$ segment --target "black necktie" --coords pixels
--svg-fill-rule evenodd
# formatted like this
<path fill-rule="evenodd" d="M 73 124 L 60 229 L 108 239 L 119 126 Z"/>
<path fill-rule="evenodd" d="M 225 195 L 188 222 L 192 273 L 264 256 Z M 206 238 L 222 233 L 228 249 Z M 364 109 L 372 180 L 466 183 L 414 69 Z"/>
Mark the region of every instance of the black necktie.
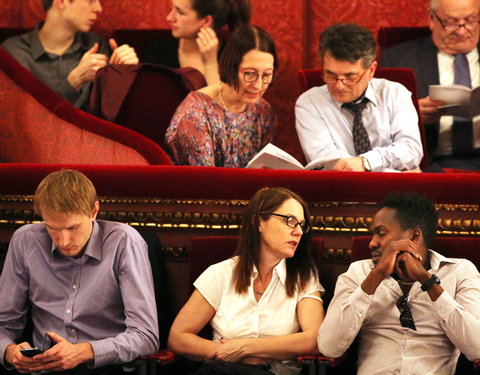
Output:
<path fill-rule="evenodd" d="M 352 131 L 353 139 L 356 155 L 359 155 L 371 150 L 371 146 L 368 134 L 363 124 L 362 117 L 362 111 L 366 106 L 368 102 L 368 98 L 363 98 L 361 102 L 357 103 L 346 103 L 342 105 L 349 110 L 354 114 L 354 118 Z"/>
<path fill-rule="evenodd" d="M 461 117 L 455 117 L 452 129 L 452 151 L 454 155 L 466 156 L 472 152 L 473 148 L 473 132 L 472 121 Z M 471 88 L 471 80 L 469 66 L 467 58 L 465 54 L 456 54 L 454 62 L 454 84 L 462 85 Z"/>

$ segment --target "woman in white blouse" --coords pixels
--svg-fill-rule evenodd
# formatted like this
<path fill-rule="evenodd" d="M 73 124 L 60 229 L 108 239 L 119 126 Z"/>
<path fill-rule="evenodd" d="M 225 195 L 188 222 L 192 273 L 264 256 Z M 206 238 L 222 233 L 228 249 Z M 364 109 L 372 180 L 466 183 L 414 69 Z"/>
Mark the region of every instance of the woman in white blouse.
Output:
<path fill-rule="evenodd" d="M 297 374 L 301 371 L 294 362 L 296 355 L 318 352 L 316 341 L 317 332 L 324 317 L 323 305 L 320 296 L 323 290 L 319 282 L 316 268 L 309 251 L 310 235 L 310 221 L 306 204 L 298 195 L 284 188 L 264 188 L 257 192 L 251 200 L 244 217 L 236 256 L 211 266 L 193 283 L 196 289 L 176 318 L 172 326 L 168 342 L 171 349 L 177 353 L 194 360 L 206 360 L 199 373 L 232 373 L 230 362 L 236 368 L 246 366 L 240 373 Z M 209 321 L 213 330 L 213 340 L 206 340 L 197 334 Z"/>

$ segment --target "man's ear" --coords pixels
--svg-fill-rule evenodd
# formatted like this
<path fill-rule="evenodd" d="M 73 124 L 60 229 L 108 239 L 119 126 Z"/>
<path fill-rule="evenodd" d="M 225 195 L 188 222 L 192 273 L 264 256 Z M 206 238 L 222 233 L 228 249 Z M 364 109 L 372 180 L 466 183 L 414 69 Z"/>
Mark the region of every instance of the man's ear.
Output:
<path fill-rule="evenodd" d="M 94 207 L 91 214 L 91 219 L 94 220 L 95 220 L 99 211 L 99 201 L 96 201 L 94 205 Z"/>
<path fill-rule="evenodd" d="M 420 243 L 418 242 L 423 241 L 423 234 L 420 229 L 415 229 L 412 234 L 411 237 L 411 241 L 415 243 Z"/>
<path fill-rule="evenodd" d="M 54 0 L 52 6 L 53 7 L 55 7 L 61 10 L 64 10 L 65 8 L 65 3 L 69 0 Z"/>

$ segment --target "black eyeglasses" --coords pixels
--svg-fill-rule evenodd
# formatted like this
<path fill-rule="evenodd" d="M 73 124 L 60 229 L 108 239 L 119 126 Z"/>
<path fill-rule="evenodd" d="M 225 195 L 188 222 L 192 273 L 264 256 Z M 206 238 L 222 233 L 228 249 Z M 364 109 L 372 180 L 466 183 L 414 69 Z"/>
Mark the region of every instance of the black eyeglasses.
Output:
<path fill-rule="evenodd" d="M 451 22 L 443 20 L 432 10 L 431 13 L 440 24 L 444 30 L 445 29 L 448 32 L 452 32 L 463 27 L 468 30 L 473 30 L 477 27 L 480 22 L 479 18 L 478 16 L 474 16 L 466 18 L 464 23 Z"/>
<path fill-rule="evenodd" d="M 275 216 L 284 218 L 285 220 L 286 225 L 294 229 L 298 226 L 300 227 L 303 233 L 307 233 L 310 229 L 310 226 L 306 221 L 300 222 L 293 216 L 284 215 L 275 213 L 265 212 L 261 212 L 264 214 L 273 215 Z"/>
<path fill-rule="evenodd" d="M 338 78 L 338 76 L 337 75 L 332 73 L 326 72 L 323 73 L 323 80 L 327 83 L 331 84 L 335 84 L 338 82 L 336 81 L 341 81 L 343 85 L 349 86 L 353 86 L 357 84 L 364 77 L 368 70 L 368 68 L 366 71 L 361 74 L 358 78 Z"/>
<path fill-rule="evenodd" d="M 249 83 L 253 83 L 257 81 L 260 76 L 262 81 L 265 84 L 269 84 L 273 81 L 274 73 L 267 73 L 260 75 L 257 71 L 251 70 L 247 70 L 249 71 L 243 71 L 243 78 L 245 82 Z"/>
<path fill-rule="evenodd" d="M 402 327 L 409 328 L 413 330 L 416 330 L 416 328 L 411 311 L 408 304 L 408 297 L 404 295 L 403 295 L 397 300 L 396 305 L 397 307 L 400 312 L 400 322 L 402 326 Z"/>

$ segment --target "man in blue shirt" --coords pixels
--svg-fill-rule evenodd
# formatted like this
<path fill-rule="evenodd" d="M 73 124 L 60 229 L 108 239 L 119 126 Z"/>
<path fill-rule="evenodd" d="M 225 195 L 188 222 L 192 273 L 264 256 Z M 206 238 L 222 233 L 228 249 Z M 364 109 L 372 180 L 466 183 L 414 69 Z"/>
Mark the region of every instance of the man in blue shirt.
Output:
<path fill-rule="evenodd" d="M 69 170 L 62 170 L 50 174 L 41 182 L 35 193 L 34 204 L 36 212 L 42 216 L 44 222 L 23 226 L 15 232 L 11 240 L 0 282 L 0 359 L 7 368 L 15 367 L 19 372 L 61 371 L 76 368 L 80 370 L 130 362 L 139 356 L 154 353 L 159 345 L 157 314 L 151 270 L 148 258 L 147 246 L 137 231 L 125 224 L 96 220 L 99 209 L 99 204 L 94 186 L 88 178 L 80 172 Z M 29 358 L 21 353 L 21 349 L 31 347 L 27 342 L 15 343 L 22 333 L 29 309 L 33 324 L 33 344 L 45 352 Z M 46 333 L 54 345 L 50 348 L 44 347 Z"/>

